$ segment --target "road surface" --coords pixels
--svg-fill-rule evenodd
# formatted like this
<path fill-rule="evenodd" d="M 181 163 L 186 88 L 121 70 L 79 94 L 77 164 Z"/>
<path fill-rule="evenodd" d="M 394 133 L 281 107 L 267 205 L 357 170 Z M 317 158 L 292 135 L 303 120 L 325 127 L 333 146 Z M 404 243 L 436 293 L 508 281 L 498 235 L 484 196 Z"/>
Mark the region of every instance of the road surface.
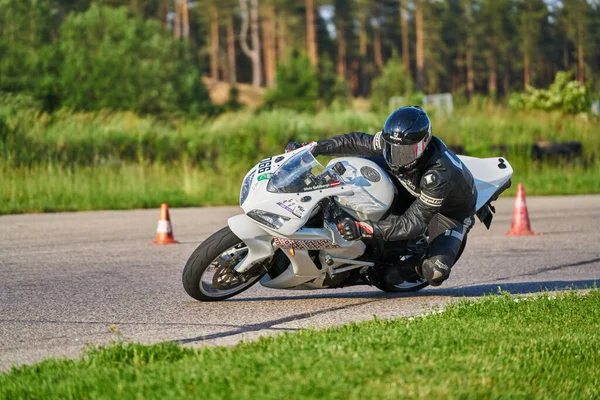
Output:
<path fill-rule="evenodd" d="M 105 344 L 121 337 L 145 343 L 174 339 L 189 345 L 231 344 L 262 335 L 369 319 L 376 315 L 383 318 L 413 315 L 456 298 L 478 296 L 502 289 L 512 293 L 531 293 L 546 289 L 585 288 L 600 280 L 600 196 L 559 197 L 527 198 L 533 228 L 543 234 L 535 237 L 507 237 L 502 234 L 509 229 L 514 200 L 507 198 L 496 202 L 498 213 L 489 232 L 479 222 L 471 233 L 466 251 L 447 282 L 439 288 L 428 288 L 416 294 L 389 295 L 367 286 L 323 291 L 279 291 L 256 286 L 237 297 L 220 303 L 201 303 L 188 297 L 181 286 L 181 272 L 188 257 L 201 241 L 226 224 L 227 218 L 240 212 L 237 207 L 170 209 L 177 246 L 152 246 L 159 210 L 110 211 L 4 216 L 0 217 L 0 370 L 7 370 L 11 365 L 35 362 L 51 356 L 75 357 L 87 344 Z"/>

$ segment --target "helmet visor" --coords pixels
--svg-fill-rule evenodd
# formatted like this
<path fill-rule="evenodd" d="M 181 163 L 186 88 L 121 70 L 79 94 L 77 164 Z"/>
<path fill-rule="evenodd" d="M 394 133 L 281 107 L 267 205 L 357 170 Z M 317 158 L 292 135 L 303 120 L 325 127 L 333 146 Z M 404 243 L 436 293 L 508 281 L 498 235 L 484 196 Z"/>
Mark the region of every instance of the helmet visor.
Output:
<path fill-rule="evenodd" d="M 415 162 L 423 153 L 426 147 L 426 138 L 417 143 L 401 145 L 402 144 L 394 143 L 384 136 L 384 157 L 387 163 L 393 168 L 401 168 Z"/>

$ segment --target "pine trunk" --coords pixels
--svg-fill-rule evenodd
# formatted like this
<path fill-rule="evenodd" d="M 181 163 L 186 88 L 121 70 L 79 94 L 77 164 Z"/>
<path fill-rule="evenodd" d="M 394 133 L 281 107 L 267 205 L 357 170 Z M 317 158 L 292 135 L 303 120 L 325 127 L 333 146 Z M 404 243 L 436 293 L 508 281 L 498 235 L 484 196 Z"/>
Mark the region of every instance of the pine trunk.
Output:
<path fill-rule="evenodd" d="M 581 85 L 585 84 L 584 83 L 584 57 L 583 40 L 584 38 L 583 25 L 580 21 L 577 26 L 578 30 L 578 44 L 577 42 L 578 50 L 578 80 Z"/>
<path fill-rule="evenodd" d="M 488 92 L 491 97 L 496 97 L 497 91 L 497 73 L 496 71 L 495 66 L 491 68 L 489 72 L 488 87 Z"/>
<path fill-rule="evenodd" d="M 510 74 L 507 72 L 505 72 L 503 78 L 503 86 L 504 96 L 508 96 L 510 92 Z"/>
<path fill-rule="evenodd" d="M 473 55 L 473 51 L 468 40 L 466 55 L 467 80 L 467 91 L 471 100 L 474 95 L 474 78 Z"/>
<path fill-rule="evenodd" d="M 306 35 L 307 45 L 307 49 L 310 61 L 315 67 L 318 63 L 318 57 L 316 37 L 316 33 L 314 17 L 315 10 L 314 9 L 314 0 L 306 0 L 306 19 L 307 23 L 306 28 L 307 32 Z"/>
<path fill-rule="evenodd" d="M 175 0 L 175 9 L 174 30 L 174 38 L 179 41 L 181 34 L 181 1 L 179 0 Z"/>
<path fill-rule="evenodd" d="M 493 53 L 488 56 L 489 75 L 488 76 L 488 93 L 490 97 L 494 98 L 497 94 L 497 64 L 496 59 Z M 493 43 L 492 46 L 493 48 Z"/>
<path fill-rule="evenodd" d="M 219 78 L 219 34 L 218 13 L 217 8 L 214 4 L 210 6 L 211 23 L 210 21 L 210 64 L 211 78 L 218 82 Z"/>
<path fill-rule="evenodd" d="M 287 34 L 286 17 L 283 11 L 278 14 L 277 20 L 277 59 L 281 62 L 287 60 Z"/>
<path fill-rule="evenodd" d="M 237 82 L 236 69 L 236 64 L 235 41 L 234 30 L 233 15 L 229 14 L 227 21 L 227 45 L 228 67 L 228 79 L 229 83 L 233 84 Z"/>
<path fill-rule="evenodd" d="M 347 47 L 345 35 L 345 32 L 341 24 L 335 24 L 339 26 L 337 26 L 337 39 L 338 49 L 337 62 L 336 69 L 338 78 L 346 79 Z"/>
<path fill-rule="evenodd" d="M 185 40 L 189 40 L 189 13 L 187 4 L 187 0 L 181 0 L 181 9 L 182 31 L 182 35 Z"/>
<path fill-rule="evenodd" d="M 375 64 L 377 67 L 380 71 L 383 67 L 382 47 L 381 44 L 381 32 L 380 27 L 378 24 L 375 28 L 373 45 L 374 57 Z"/>
<path fill-rule="evenodd" d="M 262 23 L 263 43 L 264 64 L 266 84 L 268 87 L 272 87 L 275 83 L 276 59 L 275 21 L 275 11 L 272 5 L 263 6 L 263 19 Z"/>
<path fill-rule="evenodd" d="M 252 44 L 255 54 L 256 68 L 253 72 L 253 82 L 254 86 L 261 86 L 262 84 L 261 68 L 260 49 L 259 24 L 259 7 L 258 0 L 251 0 L 251 7 L 250 12 L 251 20 Z"/>
<path fill-rule="evenodd" d="M 138 8 L 138 0 L 130 0 L 130 8 L 133 14 L 138 14 L 139 9 Z"/>
<path fill-rule="evenodd" d="M 529 53 L 527 48 L 524 54 L 524 87 L 526 88 L 531 85 L 530 84 L 530 78 L 531 80 L 530 71 L 530 58 Z"/>
<path fill-rule="evenodd" d="M 563 43 L 563 60 L 564 68 L 565 70 L 569 70 L 570 67 L 569 58 L 568 41 L 565 39 Z"/>
<path fill-rule="evenodd" d="M 423 11 L 421 2 L 417 0 L 416 5 L 415 17 L 416 29 L 416 52 L 417 74 L 417 90 L 423 90 L 424 86 L 424 39 L 423 16 Z"/>
<path fill-rule="evenodd" d="M 169 22 L 167 17 L 169 12 L 169 4 L 170 0 L 160 0 L 159 3 L 157 11 L 157 16 L 156 14 L 157 19 L 167 26 L 168 26 Z"/>
<path fill-rule="evenodd" d="M 402 47 L 402 56 L 405 72 L 410 75 L 410 61 L 409 42 L 408 19 L 408 14 L 405 7 L 406 0 L 400 0 L 400 13 L 401 25 Z"/>
<path fill-rule="evenodd" d="M 456 60 L 455 61 L 456 71 L 454 76 L 455 78 L 453 81 L 453 92 L 458 91 L 461 86 L 463 81 L 462 77 L 464 66 L 465 66 L 464 55 L 460 47 L 457 50 Z"/>
<path fill-rule="evenodd" d="M 258 16 L 258 0 L 251 0 L 250 7 L 250 12 L 248 12 L 248 7 L 247 0 L 239 0 L 242 20 L 242 26 L 241 30 L 240 43 L 242 50 L 250 59 L 252 63 L 252 85 L 259 88 L 262 84 L 262 75 L 260 53 L 260 42 L 258 30 L 259 19 Z M 247 42 L 248 30 L 249 25 L 251 25 L 251 36 L 252 48 L 251 50 Z"/>
<path fill-rule="evenodd" d="M 351 64 L 351 84 L 353 95 L 356 96 L 359 94 L 359 63 L 357 59 L 354 59 Z"/>
<path fill-rule="evenodd" d="M 366 23 L 363 23 L 363 27 L 359 34 L 359 53 L 360 57 L 359 66 L 359 81 L 358 90 L 361 96 L 366 96 L 368 89 L 367 63 L 367 42 Z"/>

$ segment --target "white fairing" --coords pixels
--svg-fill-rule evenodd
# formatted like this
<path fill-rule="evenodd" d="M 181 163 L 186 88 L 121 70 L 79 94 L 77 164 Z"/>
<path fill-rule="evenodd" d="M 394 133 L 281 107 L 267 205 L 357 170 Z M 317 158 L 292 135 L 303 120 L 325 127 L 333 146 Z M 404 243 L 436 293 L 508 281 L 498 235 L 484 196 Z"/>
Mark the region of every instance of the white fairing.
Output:
<path fill-rule="evenodd" d="M 513 174 L 513 170 L 509 163 L 503 158 L 498 157 L 481 159 L 467 156 L 458 156 L 461 161 L 465 164 L 473 176 L 478 193 L 476 208 L 478 210 L 492 197 L 497 190 L 510 180 Z"/>
<path fill-rule="evenodd" d="M 289 258 L 289 266 L 284 272 L 272 279 L 268 273 L 260 280 L 263 285 L 271 288 L 300 289 L 315 289 L 327 287 L 327 282 L 339 272 L 369 266 L 373 263 L 355 260 L 364 253 L 366 246 L 362 241 L 349 242 L 343 239 L 333 224 L 329 223 L 310 228 L 305 227 L 310 218 L 318 212 L 320 201 L 327 197 L 335 200 L 347 213 L 360 220 L 380 220 L 392 205 L 396 189 L 388 175 L 377 164 L 365 159 L 354 157 L 334 158 L 325 168 L 312 157 L 308 146 L 292 152 L 273 157 L 262 161 L 246 175 L 242 189 L 242 207 L 245 214 L 230 218 L 228 222 L 231 229 L 248 247 L 248 256 L 234 269 L 243 273 L 257 263 L 273 256 L 279 249 Z M 478 209 L 490 199 L 499 187 L 503 186 L 511 177 L 512 169 L 506 160 L 499 164 L 499 158 L 483 159 L 461 156 L 461 160 L 473 174 L 479 194 L 477 204 Z M 257 217 L 257 212 L 274 216 L 278 223 L 274 224 Z M 333 168 L 337 163 L 341 163 L 346 170 L 340 175 L 342 168 Z M 297 175 L 291 165 L 303 171 Z"/>
<path fill-rule="evenodd" d="M 369 160 L 355 157 L 346 157 L 342 158 L 336 158 L 329 163 L 328 167 L 338 162 L 342 163 L 347 170 L 342 176 L 344 180 L 353 186 L 353 196 L 339 196 L 334 199 L 343 209 L 356 219 L 361 220 L 371 220 L 376 221 L 381 219 L 393 203 L 395 191 L 395 187 L 387 173 L 380 168 L 377 164 Z"/>

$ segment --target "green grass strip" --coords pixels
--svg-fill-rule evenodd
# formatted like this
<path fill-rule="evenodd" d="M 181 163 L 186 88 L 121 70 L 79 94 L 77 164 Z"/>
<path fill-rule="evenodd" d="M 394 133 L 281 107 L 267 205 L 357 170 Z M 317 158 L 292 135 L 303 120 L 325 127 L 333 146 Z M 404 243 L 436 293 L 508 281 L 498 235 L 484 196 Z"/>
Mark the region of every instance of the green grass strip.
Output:
<path fill-rule="evenodd" d="M 297 398 L 361 399 L 422 398 L 599 398 L 600 374 L 600 290 L 595 289 L 584 295 L 573 292 L 557 296 L 545 295 L 533 299 L 515 298 L 508 295 L 489 297 L 479 301 L 462 301 L 449 306 L 442 312 L 416 318 L 372 321 L 323 330 L 304 330 L 230 347 L 213 347 L 196 350 L 169 344 L 146 346 L 124 343 L 88 351 L 83 358 L 76 360 L 48 360 L 36 365 L 16 368 L 0 377 L 0 399 L 115 398 L 270 399 Z"/>
<path fill-rule="evenodd" d="M 0 160 L 0 215 L 20 213 L 117 209 L 155 208 L 166 202 L 172 207 L 180 207 L 237 204 L 241 182 L 247 170 L 245 165 L 233 165 L 216 170 L 205 169 L 182 163 L 172 166 L 156 165 L 127 165 L 71 168 L 53 164 L 27 167 L 12 167 Z M 513 180 L 513 185 L 503 196 L 514 196 L 518 182 L 524 183 L 528 195 L 544 195 L 600 193 L 600 164 L 588 169 L 574 168 L 517 168 Z"/>

